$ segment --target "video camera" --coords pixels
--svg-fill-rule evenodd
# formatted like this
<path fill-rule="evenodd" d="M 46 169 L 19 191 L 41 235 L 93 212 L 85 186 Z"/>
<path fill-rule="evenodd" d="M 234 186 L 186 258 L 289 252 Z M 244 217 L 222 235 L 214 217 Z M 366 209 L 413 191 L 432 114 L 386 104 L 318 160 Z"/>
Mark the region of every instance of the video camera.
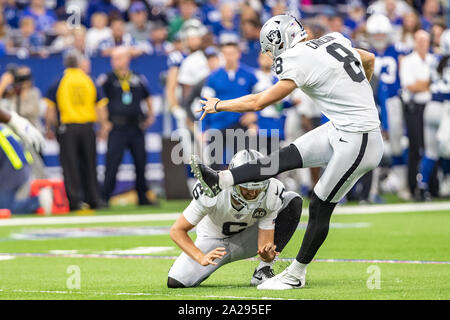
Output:
<path fill-rule="evenodd" d="M 14 81 L 13 85 L 16 87 L 20 86 L 24 82 L 32 79 L 31 70 L 25 66 L 18 65 L 16 64 L 8 64 L 6 67 L 6 71 L 11 73 L 14 77 Z"/>

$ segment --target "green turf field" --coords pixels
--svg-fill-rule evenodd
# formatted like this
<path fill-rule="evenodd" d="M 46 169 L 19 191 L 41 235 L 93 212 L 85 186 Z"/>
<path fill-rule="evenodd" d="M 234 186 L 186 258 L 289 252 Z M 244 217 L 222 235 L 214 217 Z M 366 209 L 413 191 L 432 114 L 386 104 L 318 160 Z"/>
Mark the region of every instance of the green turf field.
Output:
<path fill-rule="evenodd" d="M 278 291 L 260 291 L 248 285 L 257 260 L 248 260 L 232 263 L 221 268 L 197 288 L 185 289 L 166 289 L 166 277 L 174 257 L 180 253 L 167 234 L 175 215 L 166 216 L 160 214 L 181 212 L 187 202 L 163 202 L 160 208 L 117 208 L 82 217 L 73 214 L 69 217 L 84 219 L 79 221 L 67 221 L 67 216 L 48 219 L 39 217 L 23 216 L 0 221 L 0 299 L 268 299 L 450 299 L 450 212 L 445 210 L 414 212 L 392 212 L 369 214 L 334 215 L 329 235 L 325 243 L 316 256 L 318 260 L 309 266 L 306 287 L 300 290 Z M 281 272 L 290 262 L 286 259 L 296 257 L 308 217 L 303 215 L 300 227 L 280 257 L 282 261 L 276 262 L 275 273 Z M 134 221 L 127 221 L 125 214 L 133 217 Z M 93 218 L 107 218 L 102 221 L 92 221 Z M 356 259 L 367 260 L 360 263 Z"/>

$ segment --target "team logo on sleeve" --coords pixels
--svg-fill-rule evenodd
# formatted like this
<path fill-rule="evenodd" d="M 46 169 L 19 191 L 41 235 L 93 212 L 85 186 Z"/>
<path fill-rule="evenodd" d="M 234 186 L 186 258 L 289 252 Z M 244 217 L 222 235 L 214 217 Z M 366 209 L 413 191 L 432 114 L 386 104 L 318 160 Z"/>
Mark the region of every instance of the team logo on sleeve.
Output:
<path fill-rule="evenodd" d="M 261 218 L 265 217 L 267 215 L 267 211 L 265 209 L 261 208 L 258 208 L 254 210 L 252 214 L 252 218 L 258 219 Z"/>
<path fill-rule="evenodd" d="M 271 30 L 266 36 L 269 41 L 273 44 L 275 44 L 277 45 L 281 43 L 281 34 L 279 30 Z"/>

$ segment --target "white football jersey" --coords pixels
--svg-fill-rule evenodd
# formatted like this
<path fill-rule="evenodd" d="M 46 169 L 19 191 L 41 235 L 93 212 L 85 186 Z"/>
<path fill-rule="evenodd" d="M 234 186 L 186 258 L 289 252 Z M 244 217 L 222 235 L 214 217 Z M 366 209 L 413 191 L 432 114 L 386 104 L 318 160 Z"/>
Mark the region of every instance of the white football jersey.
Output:
<path fill-rule="evenodd" d="M 275 60 L 275 70 L 280 80 L 285 79 L 293 80 L 300 89 L 308 95 L 324 115 L 332 122 L 335 127 L 344 131 L 357 132 L 367 132 L 379 127 L 380 123 L 370 84 L 366 77 L 360 56 L 352 46 L 350 41 L 338 32 L 334 32 L 320 38 L 300 43 L 282 53 Z"/>
<path fill-rule="evenodd" d="M 184 211 L 183 214 L 187 221 L 193 225 L 197 226 L 196 232 L 199 237 L 220 238 L 226 238 L 238 233 L 257 223 L 258 228 L 268 230 L 274 229 L 275 225 L 274 221 L 283 205 L 285 189 L 284 185 L 277 179 L 271 178 L 265 195 L 259 207 L 251 211 L 244 207 L 232 204 L 231 187 L 226 189 L 219 193 L 216 197 L 212 198 L 207 197 L 203 192 L 200 183 L 195 184 L 192 194 L 194 198 L 189 205 Z"/>
<path fill-rule="evenodd" d="M 193 86 L 205 78 L 210 74 L 209 66 L 206 57 L 202 51 L 199 50 L 192 53 L 184 59 L 180 66 L 178 74 L 178 82 L 183 85 Z"/>

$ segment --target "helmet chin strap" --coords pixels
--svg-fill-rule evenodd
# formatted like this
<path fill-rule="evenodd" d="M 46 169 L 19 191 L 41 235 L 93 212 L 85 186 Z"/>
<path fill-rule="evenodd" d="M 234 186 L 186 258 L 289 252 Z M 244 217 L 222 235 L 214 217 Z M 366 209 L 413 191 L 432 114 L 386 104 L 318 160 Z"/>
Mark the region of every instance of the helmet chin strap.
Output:
<path fill-rule="evenodd" d="M 266 191 L 267 190 L 262 190 L 254 200 L 246 200 L 244 196 L 243 195 L 236 192 L 231 194 L 234 200 L 235 200 L 245 207 L 249 210 L 253 210 L 259 207 L 265 197 Z"/>

